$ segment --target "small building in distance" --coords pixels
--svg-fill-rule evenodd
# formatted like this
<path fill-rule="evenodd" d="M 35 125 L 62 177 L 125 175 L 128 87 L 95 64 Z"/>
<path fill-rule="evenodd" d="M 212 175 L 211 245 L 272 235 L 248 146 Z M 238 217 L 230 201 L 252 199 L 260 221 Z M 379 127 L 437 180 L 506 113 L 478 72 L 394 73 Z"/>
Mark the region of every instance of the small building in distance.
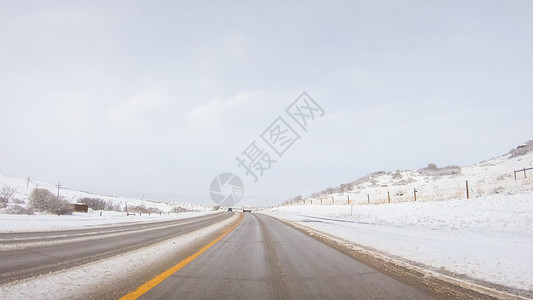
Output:
<path fill-rule="evenodd" d="M 88 205 L 86 204 L 71 204 L 74 212 L 82 212 L 87 213 L 88 211 Z"/>

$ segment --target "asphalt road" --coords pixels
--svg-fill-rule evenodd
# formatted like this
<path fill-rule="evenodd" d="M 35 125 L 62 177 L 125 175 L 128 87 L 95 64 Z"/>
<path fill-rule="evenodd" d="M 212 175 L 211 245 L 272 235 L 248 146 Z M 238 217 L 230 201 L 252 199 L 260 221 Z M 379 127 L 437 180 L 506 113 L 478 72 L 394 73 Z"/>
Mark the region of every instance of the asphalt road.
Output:
<path fill-rule="evenodd" d="M 140 224 L 118 225 L 79 230 L 27 233 L 0 233 L 0 246 L 19 249 L 0 251 L 0 285 L 9 282 L 72 267 L 137 249 L 205 227 L 231 217 L 234 213 L 221 213 L 205 216 L 169 221 Z"/>
<path fill-rule="evenodd" d="M 140 299 L 433 299 L 430 296 L 371 268 L 336 250 L 268 216 L 252 213 L 247 213 L 243 223 L 223 239 L 187 265 L 144 294 Z"/>

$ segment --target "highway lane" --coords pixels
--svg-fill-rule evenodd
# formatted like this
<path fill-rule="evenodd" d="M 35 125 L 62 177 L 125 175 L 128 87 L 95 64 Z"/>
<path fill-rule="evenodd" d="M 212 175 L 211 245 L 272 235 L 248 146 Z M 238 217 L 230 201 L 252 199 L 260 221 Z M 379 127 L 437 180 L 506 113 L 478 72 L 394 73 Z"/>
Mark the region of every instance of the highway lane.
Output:
<path fill-rule="evenodd" d="M 168 225 L 181 224 L 189 222 L 193 220 L 211 219 L 211 215 L 206 215 L 197 217 L 172 220 L 149 222 L 140 222 L 122 223 L 110 225 L 97 226 L 89 228 L 79 229 L 73 229 L 57 231 L 20 232 L 8 233 L 0 232 L 0 243 L 4 244 L 15 243 L 35 242 L 51 240 L 68 239 L 79 237 L 86 237 L 94 235 L 100 235 L 112 233 L 127 232 L 136 230 L 153 228 Z M 136 220 L 133 217 L 132 220 Z"/>
<path fill-rule="evenodd" d="M 144 247 L 211 225 L 231 217 L 234 213 L 221 213 L 205 216 L 171 221 L 150 223 L 122 225 L 79 230 L 72 230 L 60 232 L 20 233 L 4 234 L 0 235 L 0 246 L 13 246 L 13 242 L 20 243 L 21 249 L 14 250 L 0 251 L 0 285 L 9 282 L 72 267 Z"/>
<path fill-rule="evenodd" d="M 194 260 L 144 294 L 140 299 L 432 299 L 432 297 L 371 268 L 336 250 L 268 216 L 253 213 L 247 214 L 242 224 L 220 241 Z"/>

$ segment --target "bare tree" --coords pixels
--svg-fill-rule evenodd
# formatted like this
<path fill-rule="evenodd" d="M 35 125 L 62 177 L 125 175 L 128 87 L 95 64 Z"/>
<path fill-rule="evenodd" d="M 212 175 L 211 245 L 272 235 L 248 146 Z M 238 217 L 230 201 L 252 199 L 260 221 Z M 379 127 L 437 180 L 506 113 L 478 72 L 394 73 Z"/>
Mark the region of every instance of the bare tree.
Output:
<path fill-rule="evenodd" d="M 10 202 L 13 196 L 16 192 L 17 191 L 16 188 L 11 187 L 4 185 L 0 191 L 0 207 L 4 207 L 6 206 L 8 202 Z"/>
<path fill-rule="evenodd" d="M 297 196 L 292 199 L 292 201 L 296 204 L 303 201 L 303 197 L 300 195 Z"/>
<path fill-rule="evenodd" d="M 59 215 L 72 214 L 73 209 L 68 201 L 64 199 L 60 198 L 58 199 L 53 193 L 46 189 L 41 189 L 37 188 L 32 191 L 29 197 L 31 207 L 38 211 L 53 213 Z"/>

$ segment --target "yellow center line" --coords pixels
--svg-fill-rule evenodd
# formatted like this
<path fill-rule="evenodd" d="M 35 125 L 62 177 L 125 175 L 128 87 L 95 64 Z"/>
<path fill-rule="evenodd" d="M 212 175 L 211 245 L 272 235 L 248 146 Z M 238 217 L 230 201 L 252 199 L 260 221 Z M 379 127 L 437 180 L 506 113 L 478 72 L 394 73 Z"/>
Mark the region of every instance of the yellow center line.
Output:
<path fill-rule="evenodd" d="M 224 230 L 222 234 L 218 237 L 203 247 L 195 253 L 180 262 L 174 266 L 165 271 L 139 287 L 134 291 L 126 295 L 118 300 L 129 300 L 138 298 L 172 275 L 173 274 L 191 262 L 212 246 L 222 239 L 237 227 L 241 223 L 244 218 L 244 214 L 241 214 L 239 221 L 235 225 Z"/>

